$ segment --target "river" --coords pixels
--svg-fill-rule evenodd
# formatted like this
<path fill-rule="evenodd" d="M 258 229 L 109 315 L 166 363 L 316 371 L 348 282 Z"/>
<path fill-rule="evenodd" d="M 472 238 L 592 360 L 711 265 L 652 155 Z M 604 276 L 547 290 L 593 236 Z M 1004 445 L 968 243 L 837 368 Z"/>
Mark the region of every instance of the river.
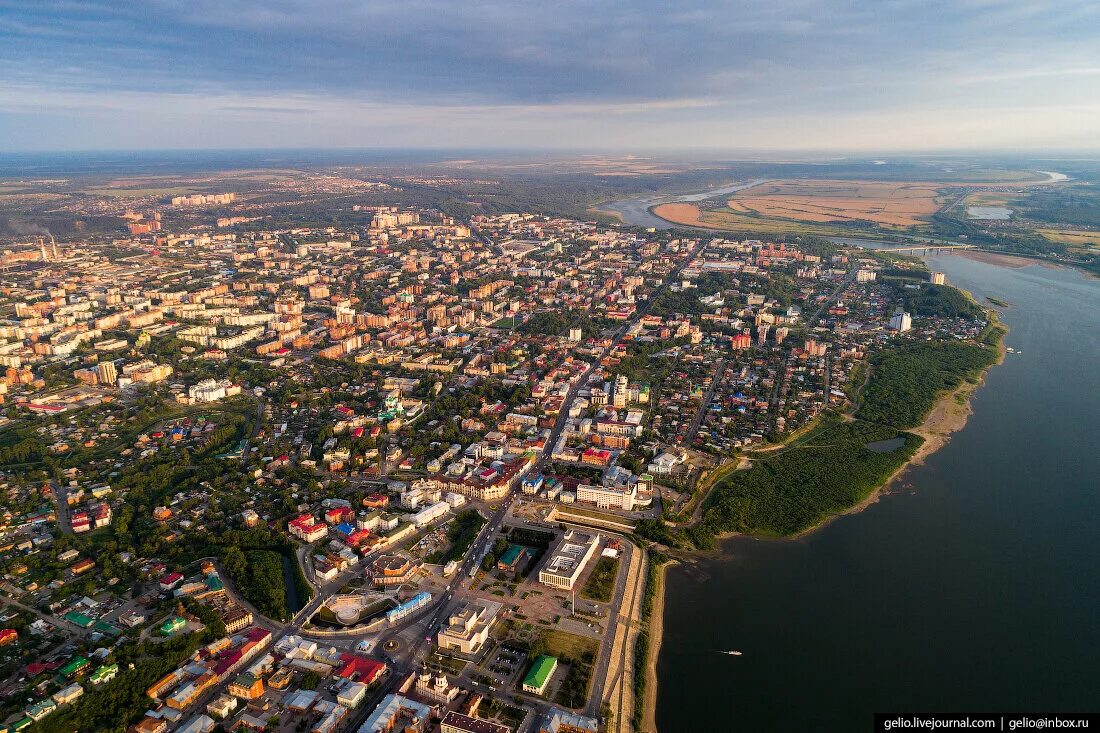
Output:
<path fill-rule="evenodd" d="M 929 257 L 929 265 L 980 300 L 989 295 L 1013 304 L 1001 316 L 1010 329 L 1005 345 L 1016 350 L 990 372 L 972 400 L 973 416 L 945 447 L 905 473 L 878 502 L 796 541 L 727 540 L 719 553 L 696 564 L 672 567 L 667 576 L 664 641 L 658 660 L 658 729 L 663 733 L 686 731 L 870 731 L 873 712 L 1020 711 L 1076 711 L 1100 709 L 1100 493 L 1100 282 L 1074 270 L 1031 265 L 1014 268 L 954 255 Z M 741 658 L 720 654 L 731 649 L 743 650 Z"/>
<path fill-rule="evenodd" d="M 637 197 L 610 202 L 596 207 L 599 211 L 615 215 L 626 224 L 663 229 L 679 226 L 650 213 L 649 208 L 663 203 L 680 202 L 698 202 L 721 195 L 733 193 L 766 182 L 772 179 L 758 179 L 742 183 L 734 184 L 701 192 Z"/>

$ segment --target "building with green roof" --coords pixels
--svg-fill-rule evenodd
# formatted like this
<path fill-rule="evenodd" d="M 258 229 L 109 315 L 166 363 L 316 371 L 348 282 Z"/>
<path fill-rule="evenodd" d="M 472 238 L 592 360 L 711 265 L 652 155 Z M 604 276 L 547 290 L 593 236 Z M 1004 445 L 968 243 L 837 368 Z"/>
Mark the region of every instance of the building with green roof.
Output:
<path fill-rule="evenodd" d="M 78 611 L 71 611 L 65 615 L 64 618 L 71 623 L 85 629 L 90 627 L 94 624 L 94 619 Z"/>
<path fill-rule="evenodd" d="M 97 685 L 102 684 L 111 680 L 118 674 L 119 668 L 118 664 L 111 664 L 109 665 L 104 665 L 95 670 L 89 678 L 90 684 Z"/>
<path fill-rule="evenodd" d="M 515 572 L 520 564 L 524 561 L 529 554 L 527 548 L 521 545 L 509 544 L 507 548 L 498 559 L 497 566 L 499 570 L 509 572 Z"/>
<path fill-rule="evenodd" d="M 538 695 L 543 695 L 558 664 L 557 658 L 544 655 L 540 655 L 535 659 L 522 684 L 522 689 L 526 692 Z"/>
<path fill-rule="evenodd" d="M 86 658 L 79 656 L 70 661 L 60 669 L 60 674 L 68 679 L 73 677 L 89 668 L 91 665 L 90 661 Z"/>
<path fill-rule="evenodd" d="M 100 620 L 95 623 L 94 630 L 115 637 L 122 635 L 122 630 L 106 621 Z"/>
<path fill-rule="evenodd" d="M 160 628 L 161 632 L 166 635 L 171 635 L 184 628 L 186 620 L 178 616 L 174 616 L 167 620 Z"/>

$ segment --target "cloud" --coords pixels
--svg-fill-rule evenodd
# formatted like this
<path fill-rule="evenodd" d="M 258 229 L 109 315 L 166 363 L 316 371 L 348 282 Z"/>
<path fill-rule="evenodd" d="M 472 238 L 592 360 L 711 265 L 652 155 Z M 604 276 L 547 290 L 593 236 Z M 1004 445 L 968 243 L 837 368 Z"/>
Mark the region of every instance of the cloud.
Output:
<path fill-rule="evenodd" d="M 0 0 L 0 134 L 0 146 L 102 145 L 116 136 L 115 148 L 161 134 L 160 147 L 195 144 L 194 135 L 177 132 L 176 118 L 202 125 L 209 136 L 227 135 L 248 119 L 254 144 L 319 144 L 369 133 L 384 143 L 451 135 L 434 128 L 441 119 L 477 119 L 502 146 L 527 140 L 531 127 L 566 125 L 554 138 L 630 139 L 667 144 L 719 127 L 747 134 L 756 119 L 778 120 L 786 130 L 834 119 L 874 120 L 944 110 L 981 119 L 1021 104 L 1036 109 L 1095 99 L 1095 70 L 1100 68 L 1100 7 L 1087 0 L 932 0 L 774 0 L 766 4 L 744 0 L 559 0 L 553 3 L 506 0 L 467 2 L 412 0 L 150 0 L 138 3 L 63 0 Z M 329 120 L 326 137 L 311 141 L 308 131 L 292 132 L 297 119 Z M 1059 120 L 1041 119 L 1020 137 L 1057 137 Z M 603 120 L 632 127 L 605 136 Z M 121 113 L 138 134 L 122 135 Z M 52 142 L 61 129 L 76 132 Z M 898 146 L 912 142 L 896 131 Z M 954 144 L 948 130 L 942 145 Z"/>

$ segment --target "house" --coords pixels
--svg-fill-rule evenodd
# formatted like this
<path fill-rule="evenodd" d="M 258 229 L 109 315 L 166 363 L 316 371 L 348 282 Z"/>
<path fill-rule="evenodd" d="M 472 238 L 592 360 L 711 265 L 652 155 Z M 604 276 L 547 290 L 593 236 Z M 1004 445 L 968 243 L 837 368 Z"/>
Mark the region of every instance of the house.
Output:
<path fill-rule="evenodd" d="M 162 577 L 159 584 L 162 591 L 171 591 L 183 581 L 184 577 L 182 573 L 178 572 L 173 572 Z"/>
<path fill-rule="evenodd" d="M 228 686 L 227 690 L 229 694 L 241 699 L 248 700 L 254 700 L 259 698 L 264 693 L 264 687 L 262 679 L 246 672 L 237 676 Z"/>

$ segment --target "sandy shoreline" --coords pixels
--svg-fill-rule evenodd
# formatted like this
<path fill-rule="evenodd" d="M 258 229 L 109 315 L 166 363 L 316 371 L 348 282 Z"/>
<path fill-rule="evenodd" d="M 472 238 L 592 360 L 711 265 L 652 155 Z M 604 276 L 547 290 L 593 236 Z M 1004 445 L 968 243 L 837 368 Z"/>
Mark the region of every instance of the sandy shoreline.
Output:
<path fill-rule="evenodd" d="M 655 719 L 658 684 L 656 669 L 663 638 L 663 617 L 665 602 L 665 574 L 669 566 L 676 564 L 676 560 L 670 560 L 659 567 L 658 574 L 658 588 L 654 595 L 653 605 L 649 622 L 649 652 L 644 672 L 647 676 L 642 726 L 643 730 L 652 733 L 658 733 Z"/>
<path fill-rule="evenodd" d="M 976 261 L 1014 269 L 1019 269 L 1034 265 L 1055 269 L 1063 269 L 1067 266 L 1061 264 L 1042 259 L 975 249 L 969 250 L 958 250 L 955 255 Z"/>
<path fill-rule="evenodd" d="M 610 217 L 615 219 L 624 224 L 626 223 L 620 212 L 602 209 L 594 207 L 589 209 L 590 212 Z"/>

